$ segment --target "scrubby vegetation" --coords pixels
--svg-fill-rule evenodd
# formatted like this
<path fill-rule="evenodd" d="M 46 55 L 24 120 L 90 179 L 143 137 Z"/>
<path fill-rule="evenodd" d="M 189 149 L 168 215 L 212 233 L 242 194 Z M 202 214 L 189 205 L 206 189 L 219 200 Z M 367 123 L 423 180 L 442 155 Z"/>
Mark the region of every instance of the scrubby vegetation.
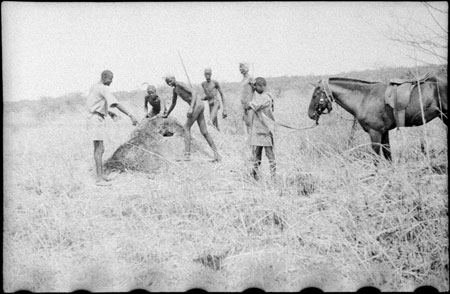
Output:
<path fill-rule="evenodd" d="M 421 126 L 390 132 L 394 163 L 381 162 L 377 168 L 373 165 L 369 136 L 358 127 L 352 132 L 353 117 L 338 107 L 322 118 L 319 127 L 298 132 L 282 128 L 276 129 L 275 140 L 278 177 L 275 182 L 270 180 L 268 162 L 263 158 L 263 180 L 255 183 L 249 176 L 249 155 L 243 124 L 239 117 L 235 83 L 223 85 L 230 109 L 228 119 L 220 119 L 221 133 L 209 128 L 224 160 L 216 165 L 195 157 L 192 162 L 170 164 L 165 172 L 155 173 L 128 172 L 116 174 L 111 188 L 93 186 L 93 147 L 85 132 L 84 99 L 81 94 L 32 102 L 4 103 L 4 239 L 3 291 L 72 291 L 78 289 L 94 291 L 126 291 L 138 288 L 154 291 L 183 291 L 193 288 L 202 288 L 209 291 L 241 291 L 254 286 L 269 291 L 298 291 L 307 287 L 316 287 L 326 291 L 355 291 L 364 286 L 373 286 L 383 291 L 412 291 L 423 285 L 430 285 L 441 291 L 449 291 L 448 226 L 448 164 L 447 127 L 437 119 L 426 125 L 426 138 Z M 321 76 L 268 78 L 268 86 L 275 94 L 275 117 L 281 122 L 299 127 L 313 125 L 306 113 L 313 89 L 307 82 L 317 82 Z M 105 160 L 128 139 L 134 128 L 128 118 L 124 117 L 108 129 L 110 139 L 105 142 Z M 408 77 L 412 68 L 387 68 L 373 71 L 346 73 L 338 75 L 361 79 L 385 81 L 393 77 Z M 117 93 L 119 100 L 127 104 L 138 117 L 143 117 L 143 92 Z M 184 123 L 187 105 L 180 101 L 171 116 Z M 429 157 L 422 154 L 420 139 L 428 141 Z M 431 70 L 446 77 L 439 67 L 419 68 L 420 73 Z M 192 136 L 207 147 L 195 125 Z M 169 96 L 170 88 L 162 88 L 160 96 Z"/>

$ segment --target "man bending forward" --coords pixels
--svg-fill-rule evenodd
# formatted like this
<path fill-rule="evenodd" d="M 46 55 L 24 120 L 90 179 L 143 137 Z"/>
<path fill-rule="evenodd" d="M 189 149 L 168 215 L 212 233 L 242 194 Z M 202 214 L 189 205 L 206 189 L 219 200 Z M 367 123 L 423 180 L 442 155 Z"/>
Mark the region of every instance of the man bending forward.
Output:
<path fill-rule="evenodd" d="M 220 156 L 210 134 L 208 133 L 204 114 L 204 105 L 200 102 L 194 89 L 188 87 L 181 82 L 177 82 L 174 76 L 169 73 L 164 79 L 169 86 L 174 88 L 172 102 L 167 113 L 162 117 L 167 118 L 177 103 L 177 97 L 179 96 L 190 105 L 187 114 L 187 120 L 184 126 L 185 136 L 185 146 L 184 161 L 190 161 L 190 150 L 191 136 L 190 129 L 196 120 L 202 134 L 205 138 L 209 145 L 213 150 L 214 154 L 214 158 L 213 162 L 217 162 L 221 160 Z"/>

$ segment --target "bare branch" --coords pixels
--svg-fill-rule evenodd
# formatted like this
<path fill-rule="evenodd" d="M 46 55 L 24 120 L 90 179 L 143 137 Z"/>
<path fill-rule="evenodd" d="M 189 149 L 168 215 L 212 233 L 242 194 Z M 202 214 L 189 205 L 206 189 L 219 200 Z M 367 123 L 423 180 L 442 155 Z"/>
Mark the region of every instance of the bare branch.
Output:
<path fill-rule="evenodd" d="M 427 7 L 429 7 L 437 11 L 443 13 L 447 13 L 448 15 L 448 11 L 442 10 L 437 8 L 433 6 L 428 2 L 424 2 L 423 5 Z"/>
<path fill-rule="evenodd" d="M 420 62 L 426 65 L 436 65 L 429 62 L 424 60 L 417 57 L 414 57 L 407 53 L 405 53 L 406 57 L 410 58 L 412 60 Z M 444 60 L 445 62 L 447 61 L 445 60 Z"/>
<path fill-rule="evenodd" d="M 430 15 L 433 19 L 436 24 L 445 32 L 448 33 L 448 32 L 445 28 L 444 29 L 441 25 L 436 19 L 433 14 L 430 10 L 429 7 L 430 5 L 428 3 L 424 3 L 425 6 Z"/>
<path fill-rule="evenodd" d="M 424 41 L 416 38 L 414 35 L 409 32 L 403 34 L 398 33 L 394 36 L 389 37 L 390 40 L 396 43 L 409 46 L 410 47 L 418 50 L 426 54 L 431 56 L 435 56 L 445 61 L 447 60 L 447 57 L 437 53 L 435 49 L 440 48 L 444 49 L 448 47 L 445 45 L 441 45 L 435 46 L 434 43 L 427 40 Z"/>
<path fill-rule="evenodd" d="M 435 56 L 444 60 L 448 59 L 446 58 L 448 57 L 439 54 L 435 51 L 433 47 L 427 47 L 423 46 L 423 44 L 413 40 L 397 39 L 392 39 L 392 41 L 394 41 L 398 43 L 405 44 L 409 45 L 410 47 L 415 48 L 429 55 L 434 56 Z"/>
<path fill-rule="evenodd" d="M 426 6 L 428 12 L 433 18 L 433 20 L 437 25 L 433 28 L 415 19 L 407 18 L 393 17 L 397 26 L 394 28 L 388 26 L 389 29 L 384 34 L 387 38 L 395 43 L 408 47 L 429 56 L 434 57 L 440 62 L 446 63 L 448 59 L 447 55 L 441 51 L 447 51 L 448 45 L 448 35 L 442 25 L 438 23 L 436 18 L 432 15 L 432 11 Z M 442 29 L 445 33 L 440 32 Z M 411 58 L 413 57 L 409 56 L 407 57 Z M 415 60 L 418 58 L 412 58 Z"/>

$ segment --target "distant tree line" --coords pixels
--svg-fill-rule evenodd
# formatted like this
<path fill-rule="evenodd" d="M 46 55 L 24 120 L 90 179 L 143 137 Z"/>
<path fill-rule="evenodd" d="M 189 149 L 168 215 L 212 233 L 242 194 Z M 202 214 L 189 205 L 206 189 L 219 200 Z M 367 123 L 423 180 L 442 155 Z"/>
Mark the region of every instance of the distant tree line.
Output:
<path fill-rule="evenodd" d="M 304 91 L 310 90 L 309 82 L 316 82 L 326 77 L 335 76 L 354 78 L 364 80 L 385 82 L 393 78 L 409 78 L 413 77 L 416 69 L 408 67 L 384 67 L 379 69 L 347 72 L 333 75 L 319 75 L 271 77 L 266 78 L 270 90 L 279 98 L 282 92 L 287 90 Z M 47 97 L 43 97 L 39 100 L 24 100 L 16 102 L 3 101 L 4 113 L 17 112 L 28 112 L 33 113 L 41 119 L 54 115 L 60 115 L 66 113 L 82 113 L 84 110 L 86 98 L 82 92 L 76 92 L 55 98 Z M 143 107 L 143 98 L 145 94 L 145 90 L 135 90 L 130 92 L 124 91 L 120 91 L 114 93 L 119 100 L 127 102 L 136 107 Z M 418 71 L 422 74 L 426 72 L 445 78 L 447 77 L 446 66 L 437 65 L 419 66 Z M 224 92 L 232 97 L 236 94 L 238 82 L 232 83 L 221 83 Z M 172 89 L 167 86 L 158 89 L 158 94 L 162 97 L 171 98 Z M 201 94 L 200 85 L 194 85 Z"/>

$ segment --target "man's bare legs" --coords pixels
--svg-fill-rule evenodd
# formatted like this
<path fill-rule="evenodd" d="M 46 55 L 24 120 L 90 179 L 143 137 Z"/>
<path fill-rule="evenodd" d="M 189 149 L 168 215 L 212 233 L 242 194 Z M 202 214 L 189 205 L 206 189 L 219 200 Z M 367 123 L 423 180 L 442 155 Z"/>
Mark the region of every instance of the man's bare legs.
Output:
<path fill-rule="evenodd" d="M 185 161 L 189 161 L 190 159 L 191 135 L 190 130 L 192 126 L 195 121 L 195 118 L 196 114 L 194 113 L 192 117 L 187 119 L 187 120 L 184 126 L 183 125 L 184 131 L 184 136 L 185 146 L 184 159 Z"/>
<path fill-rule="evenodd" d="M 265 146 L 265 152 L 269 162 L 271 176 L 273 180 L 274 179 L 276 174 L 276 168 L 275 155 L 272 146 Z"/>
<path fill-rule="evenodd" d="M 214 125 L 219 132 L 220 130 L 218 124 L 218 112 L 220 108 L 220 103 L 219 101 L 216 101 L 209 103 L 210 117 L 210 118 L 213 124 L 213 127 Z"/>
<path fill-rule="evenodd" d="M 202 110 L 197 119 L 197 123 L 200 129 L 201 134 L 204 136 L 209 145 L 213 150 L 214 154 L 214 160 L 212 161 L 217 162 L 221 160 L 220 154 L 219 156 L 217 149 L 213 140 L 207 129 L 206 121 L 204 115 L 204 111 Z"/>
<path fill-rule="evenodd" d="M 186 122 L 184 126 L 183 125 L 184 130 L 185 148 L 184 160 L 189 162 L 190 158 L 191 138 L 191 133 L 190 131 L 192 126 L 196 120 L 197 120 L 201 113 L 203 113 L 204 107 L 203 105 L 199 105 L 201 106 L 197 106 L 191 117 L 188 117 Z"/>
<path fill-rule="evenodd" d="M 108 179 L 104 176 L 103 171 L 103 167 L 102 156 L 104 152 L 104 148 L 103 141 L 95 140 L 94 141 L 94 157 L 96 168 L 96 184 L 102 186 L 111 184 L 107 183 Z"/>
<path fill-rule="evenodd" d="M 191 135 L 190 130 L 194 122 L 197 121 L 201 133 L 205 138 L 209 145 L 213 149 L 214 155 L 214 162 L 222 160 L 219 154 L 218 155 L 217 149 L 207 129 L 206 121 L 204 115 L 204 107 L 202 106 L 197 108 L 195 112 L 193 113 L 192 117 L 188 118 L 184 126 L 185 136 L 185 149 L 184 160 L 188 161 L 190 159 Z"/>
<path fill-rule="evenodd" d="M 252 117 L 251 116 L 251 111 L 245 109 L 245 106 L 243 106 L 243 119 L 247 132 L 247 134 L 250 134 L 251 122 Z"/>
<path fill-rule="evenodd" d="M 259 171 L 259 168 L 261 164 L 262 156 L 262 146 L 251 146 L 252 150 L 252 160 L 253 162 L 252 175 L 256 181 L 260 179 Z"/>
<path fill-rule="evenodd" d="M 253 161 L 252 176 L 257 180 L 261 179 L 260 178 L 259 172 L 259 168 L 261 164 L 262 156 L 262 149 L 265 148 L 266 155 L 269 161 L 270 166 L 270 170 L 272 179 L 274 179 L 276 174 L 276 168 L 275 157 L 272 146 L 251 146 L 252 148 L 252 159 Z"/>
<path fill-rule="evenodd" d="M 250 111 L 246 110 L 245 107 L 246 106 L 243 106 L 242 119 L 244 122 L 245 127 L 247 134 L 250 134 L 251 130 L 251 126 L 250 115 Z M 252 145 L 249 145 L 249 142 L 250 138 L 249 137 L 245 143 L 248 147 L 249 146 L 249 153 L 253 155 L 246 159 L 248 160 L 246 161 L 253 161 L 253 156 L 254 149 Z"/>

